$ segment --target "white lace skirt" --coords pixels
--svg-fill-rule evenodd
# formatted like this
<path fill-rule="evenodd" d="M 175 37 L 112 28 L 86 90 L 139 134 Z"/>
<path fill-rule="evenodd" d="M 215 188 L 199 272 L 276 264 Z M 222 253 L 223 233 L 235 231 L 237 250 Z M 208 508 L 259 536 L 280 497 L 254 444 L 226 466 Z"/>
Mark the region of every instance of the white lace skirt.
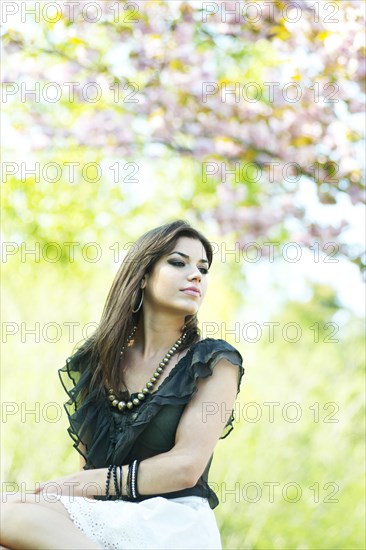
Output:
<path fill-rule="evenodd" d="M 220 535 L 213 510 L 210 507 L 207 500 L 197 496 L 190 496 L 172 499 L 168 499 L 161 497 L 154 497 L 137 503 L 125 501 L 103 501 L 81 497 L 59 496 L 60 500 L 68 511 L 72 520 L 80 530 L 103 549 L 128 550 L 146 549 L 157 550 L 222 550 Z"/>

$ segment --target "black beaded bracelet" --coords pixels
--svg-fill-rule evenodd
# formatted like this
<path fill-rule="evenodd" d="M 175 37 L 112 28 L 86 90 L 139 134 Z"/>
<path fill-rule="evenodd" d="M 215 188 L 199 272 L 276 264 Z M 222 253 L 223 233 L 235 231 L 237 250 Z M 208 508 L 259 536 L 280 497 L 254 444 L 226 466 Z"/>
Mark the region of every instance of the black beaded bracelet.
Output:
<path fill-rule="evenodd" d="M 115 465 L 113 465 L 112 469 L 113 473 L 113 477 L 115 490 L 115 494 L 118 499 L 121 495 L 120 494 L 119 486 L 117 480 L 117 466 Z"/>
<path fill-rule="evenodd" d="M 122 497 L 122 475 L 123 473 L 122 466 L 119 466 L 119 495 L 121 499 Z"/>
<path fill-rule="evenodd" d="M 131 464 L 129 464 L 128 469 L 127 477 L 126 482 L 126 494 L 128 498 L 131 498 L 130 486 L 131 480 Z"/>
<path fill-rule="evenodd" d="M 110 498 L 109 493 L 109 489 L 111 474 L 112 468 L 113 470 L 113 465 L 109 465 L 107 474 L 106 485 L 106 500 L 109 500 Z"/>

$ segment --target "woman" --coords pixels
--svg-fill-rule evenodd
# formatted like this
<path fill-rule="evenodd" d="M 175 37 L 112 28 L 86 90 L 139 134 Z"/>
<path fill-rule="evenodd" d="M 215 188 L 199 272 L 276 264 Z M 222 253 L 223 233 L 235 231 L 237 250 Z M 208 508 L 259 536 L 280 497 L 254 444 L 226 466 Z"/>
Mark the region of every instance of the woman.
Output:
<path fill-rule="evenodd" d="M 82 471 L 42 485 L 35 494 L 26 496 L 26 503 L 16 496 L 4 505 L 1 541 L 5 548 L 56 549 L 132 548 L 137 549 L 220 549 L 221 543 L 213 509 L 220 502 L 208 483 L 208 473 L 217 441 L 232 430 L 233 408 L 244 370 L 240 353 L 223 339 L 201 338 L 197 323 L 197 313 L 207 291 L 209 268 L 212 262 L 212 249 L 208 240 L 184 221 L 178 220 L 153 229 L 139 238 L 124 259 L 112 285 L 97 330 L 67 361 L 58 373 L 70 399 L 65 405 L 70 424 L 68 430 L 81 457 Z"/>

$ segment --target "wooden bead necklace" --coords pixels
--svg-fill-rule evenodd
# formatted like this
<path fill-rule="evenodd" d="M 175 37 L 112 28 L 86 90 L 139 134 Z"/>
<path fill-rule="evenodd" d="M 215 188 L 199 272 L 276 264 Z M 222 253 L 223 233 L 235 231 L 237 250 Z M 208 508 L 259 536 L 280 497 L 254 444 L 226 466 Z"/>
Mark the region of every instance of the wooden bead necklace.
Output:
<path fill-rule="evenodd" d="M 160 363 L 153 375 L 134 399 L 128 401 L 118 400 L 115 392 L 113 388 L 109 388 L 109 392 L 108 398 L 110 401 L 112 406 L 121 412 L 131 409 L 140 405 L 144 400 L 146 395 L 150 393 L 152 389 L 160 377 L 171 358 L 184 341 L 187 335 L 186 331 L 168 351 Z M 138 327 L 135 325 L 127 340 L 126 346 L 129 344 Z M 123 346 L 120 356 L 122 356 L 125 346 Z"/>

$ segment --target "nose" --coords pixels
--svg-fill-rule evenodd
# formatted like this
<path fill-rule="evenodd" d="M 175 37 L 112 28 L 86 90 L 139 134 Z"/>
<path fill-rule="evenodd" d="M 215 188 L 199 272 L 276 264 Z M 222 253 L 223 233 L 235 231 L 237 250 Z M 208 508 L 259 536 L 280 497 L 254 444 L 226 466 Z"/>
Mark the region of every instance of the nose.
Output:
<path fill-rule="evenodd" d="M 189 276 L 189 280 L 196 280 L 201 281 L 202 278 L 202 274 L 196 266 Z"/>

